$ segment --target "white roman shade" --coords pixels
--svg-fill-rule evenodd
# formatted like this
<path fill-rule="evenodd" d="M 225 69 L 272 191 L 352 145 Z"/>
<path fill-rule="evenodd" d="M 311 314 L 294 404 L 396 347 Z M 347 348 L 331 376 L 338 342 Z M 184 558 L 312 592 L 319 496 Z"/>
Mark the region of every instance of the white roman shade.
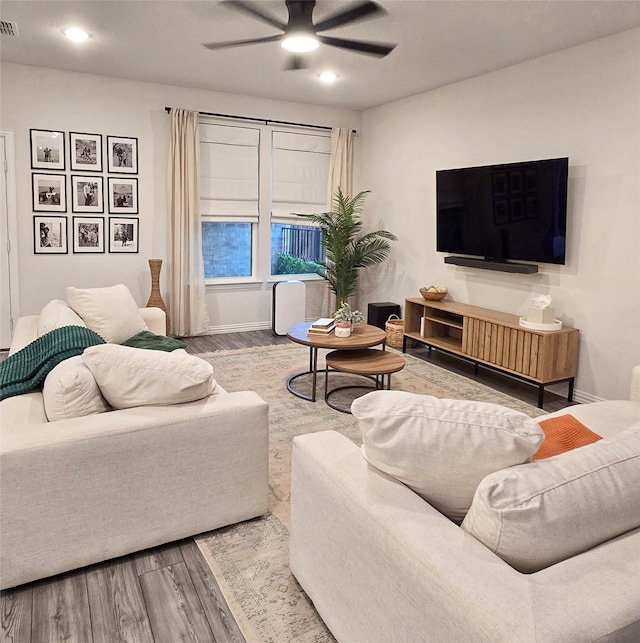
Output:
<path fill-rule="evenodd" d="M 259 143 L 260 131 L 254 128 L 208 124 L 200 124 L 200 202 L 201 216 L 213 216 L 257 222 L 259 214 L 258 202 L 259 196 Z"/>
<path fill-rule="evenodd" d="M 272 135 L 272 200 L 271 207 L 272 221 L 279 223 L 293 223 L 309 225 L 298 218 L 291 213 L 305 213 L 324 212 L 328 210 L 327 187 L 331 149 L 330 134 L 311 134 L 274 131 Z"/>

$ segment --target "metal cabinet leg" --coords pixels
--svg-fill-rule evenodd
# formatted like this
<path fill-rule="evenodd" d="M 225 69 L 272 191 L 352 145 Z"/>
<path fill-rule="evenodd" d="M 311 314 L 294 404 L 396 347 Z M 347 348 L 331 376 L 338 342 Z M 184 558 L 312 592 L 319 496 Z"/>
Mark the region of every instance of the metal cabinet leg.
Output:
<path fill-rule="evenodd" d="M 539 385 L 538 388 L 538 406 L 539 408 L 543 408 L 544 389 L 544 385 Z"/>

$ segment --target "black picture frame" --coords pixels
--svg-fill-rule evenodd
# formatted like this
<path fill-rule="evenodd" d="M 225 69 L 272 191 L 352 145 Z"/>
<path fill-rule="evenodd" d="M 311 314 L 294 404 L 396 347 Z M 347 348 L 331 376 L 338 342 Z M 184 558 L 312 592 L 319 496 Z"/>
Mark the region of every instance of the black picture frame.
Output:
<path fill-rule="evenodd" d="M 108 177 L 108 210 L 110 214 L 117 214 L 123 216 L 128 216 L 138 214 L 138 179 L 127 177 Z"/>
<path fill-rule="evenodd" d="M 100 214 L 104 213 L 104 184 L 102 176 L 97 176 L 71 175 L 71 208 L 73 213 L 94 214 Z"/>
<path fill-rule="evenodd" d="M 71 233 L 72 239 L 73 254 L 105 253 L 105 217 L 91 217 L 73 216 Z"/>
<path fill-rule="evenodd" d="M 139 218 L 135 217 L 109 217 L 109 253 L 121 253 L 134 254 L 139 252 Z"/>
<path fill-rule="evenodd" d="M 71 171 L 89 172 L 102 172 L 103 167 L 102 160 L 102 135 L 89 133 L 69 132 L 70 167 Z"/>
<path fill-rule="evenodd" d="M 35 170 L 40 169 L 54 171 L 64 171 L 66 167 L 65 142 L 65 131 L 56 130 L 30 129 L 30 146 L 31 168 Z"/>
<path fill-rule="evenodd" d="M 62 174 L 44 173 L 32 173 L 32 208 L 34 212 L 53 212 L 64 213 L 67 211 L 66 198 L 66 175 Z"/>
<path fill-rule="evenodd" d="M 138 139 L 134 137 L 127 137 L 107 136 L 107 169 L 109 173 L 124 174 L 138 174 Z"/>
<path fill-rule="evenodd" d="M 68 244 L 67 217 L 54 215 L 34 215 L 33 219 L 34 223 L 34 254 L 68 254 Z"/>

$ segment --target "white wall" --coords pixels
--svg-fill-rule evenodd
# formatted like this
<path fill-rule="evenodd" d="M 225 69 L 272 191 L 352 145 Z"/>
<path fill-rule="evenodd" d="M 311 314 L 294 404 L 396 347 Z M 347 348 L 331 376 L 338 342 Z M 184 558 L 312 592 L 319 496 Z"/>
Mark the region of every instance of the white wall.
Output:
<path fill-rule="evenodd" d="M 454 300 L 524 316 L 533 294 L 551 294 L 557 318 L 581 330 L 576 398 L 627 398 L 630 371 L 640 360 L 640 31 L 636 29 L 363 112 L 360 142 L 359 183 L 371 191 L 368 212 L 373 222 L 381 221 L 399 237 L 388 265 L 366 275 L 360 301 L 402 301 L 407 297 L 419 296 L 417 288 L 426 284 L 446 284 Z M 443 254 L 435 252 L 435 170 L 440 169 L 547 158 L 570 157 L 567 265 L 561 266 L 541 265 L 538 275 L 516 275 L 444 265 Z"/>
<path fill-rule="evenodd" d="M 38 313 L 50 298 L 64 299 L 67 285 L 79 287 L 100 287 L 120 283 L 127 284 L 140 306 L 146 303 L 150 291 L 149 258 L 165 259 L 161 275 L 161 291 L 167 302 L 168 269 L 166 262 L 168 245 L 166 183 L 170 120 L 164 110 L 165 106 L 327 126 L 359 128 L 360 114 L 356 112 L 170 86 L 3 63 L 1 67 L 0 129 L 14 131 L 16 156 L 16 186 L 19 242 L 20 310 L 21 315 Z M 138 254 L 73 254 L 70 246 L 68 255 L 35 255 L 33 251 L 33 213 L 31 199 L 31 182 L 29 128 L 102 134 L 104 150 L 107 135 L 137 137 L 139 148 L 139 198 L 140 248 Z M 271 306 L 271 284 L 263 282 L 242 289 L 208 288 L 207 299 L 212 326 L 238 330 L 270 326 Z M 307 316 L 320 316 L 323 282 L 307 287 Z M 67 191 L 69 228 L 72 215 L 68 180 Z M 67 138 L 67 177 L 71 174 L 69 170 Z M 105 211 L 105 224 L 110 215 Z"/>

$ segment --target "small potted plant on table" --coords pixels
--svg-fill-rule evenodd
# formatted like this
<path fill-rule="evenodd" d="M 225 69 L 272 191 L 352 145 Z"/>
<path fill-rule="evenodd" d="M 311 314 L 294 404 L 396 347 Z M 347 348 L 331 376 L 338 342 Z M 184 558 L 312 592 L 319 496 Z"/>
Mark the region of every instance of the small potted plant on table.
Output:
<path fill-rule="evenodd" d="M 362 312 L 358 310 L 352 310 L 348 302 L 344 302 L 336 312 L 334 316 L 336 321 L 336 328 L 335 333 L 337 337 L 349 337 L 353 329 L 353 323 L 362 323 L 365 321 Z"/>

